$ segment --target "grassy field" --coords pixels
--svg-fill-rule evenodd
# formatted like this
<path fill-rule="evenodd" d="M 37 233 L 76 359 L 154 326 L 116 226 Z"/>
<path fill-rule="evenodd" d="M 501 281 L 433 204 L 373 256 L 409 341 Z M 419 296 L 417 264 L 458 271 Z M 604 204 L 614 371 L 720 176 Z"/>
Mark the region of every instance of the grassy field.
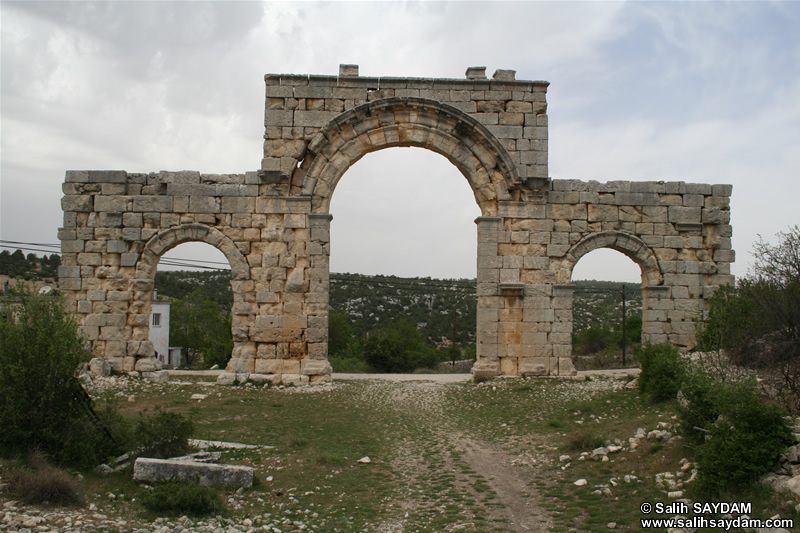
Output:
<path fill-rule="evenodd" d="M 619 530 L 639 530 L 641 502 L 668 501 L 665 489 L 656 486 L 656 474 L 669 472 L 681 479 L 681 459 L 691 460 L 691 451 L 677 439 L 666 444 L 646 439 L 633 451 L 627 441 L 640 428 L 649 431 L 673 423 L 674 405 L 652 406 L 621 380 L 501 379 L 481 384 L 410 381 L 351 380 L 316 388 L 220 387 L 194 379 L 160 386 L 131 379 L 124 388 L 104 392 L 103 399 L 116 402 L 122 415 L 133 418 L 156 407 L 185 414 L 195 421 L 197 438 L 228 441 L 265 446 L 259 449 L 224 451 L 223 462 L 255 466 L 257 483 L 251 490 L 226 493 L 227 510 L 223 518 L 267 531 L 375 532 L 494 531 L 608 531 L 610 522 Z M 117 517 L 120 524 L 129 519 L 156 519 L 144 513 L 136 501 L 141 490 L 127 471 L 107 477 L 91 475 L 84 482 L 89 500 L 104 516 Z M 617 443 L 623 447 L 604 463 L 580 456 L 599 445 Z M 190 400 L 195 393 L 209 394 L 204 400 Z M 588 481 L 583 487 L 573 483 L 580 479 Z"/>

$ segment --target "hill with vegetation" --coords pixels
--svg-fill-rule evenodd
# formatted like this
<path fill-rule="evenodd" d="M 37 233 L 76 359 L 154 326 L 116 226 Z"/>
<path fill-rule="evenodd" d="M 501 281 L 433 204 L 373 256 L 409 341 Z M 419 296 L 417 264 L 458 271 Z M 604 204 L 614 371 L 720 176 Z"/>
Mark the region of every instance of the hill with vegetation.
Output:
<path fill-rule="evenodd" d="M 394 276 L 374 276 L 346 273 L 331 273 L 330 278 L 330 354 L 352 354 L 361 351 L 366 340 L 385 331 L 388 326 L 401 323 L 416 330 L 420 342 L 430 349 L 450 347 L 454 336 L 458 347 L 463 350 L 462 356 L 474 353 L 477 301 L 475 280 L 461 279 L 406 278 Z M 622 296 L 624 287 L 626 303 L 626 342 L 631 348 L 638 344 L 641 336 L 641 311 L 642 299 L 640 287 L 636 284 L 589 280 L 576 282 L 573 311 L 574 325 L 574 354 L 579 355 L 619 352 L 622 344 Z M 231 273 L 224 270 L 201 271 L 158 271 L 155 276 L 155 288 L 160 296 L 185 302 L 195 290 L 200 289 L 204 299 L 215 302 L 221 314 L 228 317 L 232 306 Z M 0 253 L 0 274 L 31 280 L 56 277 L 59 258 L 56 254 L 41 258 L 19 251 Z M 401 330 L 408 334 L 409 328 Z"/>

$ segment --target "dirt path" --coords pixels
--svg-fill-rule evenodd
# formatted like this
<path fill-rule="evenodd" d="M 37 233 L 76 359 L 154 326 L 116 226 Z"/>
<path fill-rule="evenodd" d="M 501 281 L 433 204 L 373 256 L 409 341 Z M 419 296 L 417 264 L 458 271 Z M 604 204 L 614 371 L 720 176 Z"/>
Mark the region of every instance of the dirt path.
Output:
<path fill-rule="evenodd" d="M 528 465 L 515 464 L 514 458 L 496 446 L 461 430 L 448 415 L 446 407 L 448 387 L 458 386 L 445 381 L 411 381 L 377 382 L 364 389 L 365 401 L 376 401 L 409 421 L 407 434 L 398 438 L 391 466 L 398 476 L 403 496 L 394 503 L 396 517 L 381 524 L 376 530 L 383 533 L 408 533 L 414 531 L 481 531 L 500 530 L 512 532 L 548 531 L 551 524 L 548 514 L 539 506 L 537 496 L 528 485 L 536 478 L 536 472 Z"/>

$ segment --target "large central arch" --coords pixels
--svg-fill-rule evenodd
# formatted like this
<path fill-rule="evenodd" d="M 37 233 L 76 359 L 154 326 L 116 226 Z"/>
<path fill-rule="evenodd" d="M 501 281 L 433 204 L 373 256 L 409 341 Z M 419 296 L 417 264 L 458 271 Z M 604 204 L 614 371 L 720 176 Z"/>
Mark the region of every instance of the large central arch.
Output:
<path fill-rule="evenodd" d="M 309 144 L 302 168 L 307 169 L 302 187 L 303 193 L 312 196 L 312 210 L 316 213 L 328 213 L 332 194 L 342 175 L 356 162 L 370 152 L 392 147 L 420 147 L 441 154 L 457 167 L 469 182 L 483 216 L 497 216 L 497 201 L 511 199 L 509 191 L 521 187 L 514 162 L 501 144 L 481 123 L 453 106 L 421 98 L 389 98 L 361 105 L 338 116 L 326 124 Z"/>
<path fill-rule="evenodd" d="M 120 171 L 68 171 L 63 188 L 64 225 L 58 232 L 63 247 L 58 287 L 67 295 L 96 356 L 108 357 L 119 370 L 131 370 L 153 355 L 145 335 L 155 267 L 162 253 L 179 242 L 198 239 L 222 249 L 234 270 L 233 328 L 235 349 L 227 371 L 272 374 L 272 382 L 311 384 L 330 380 L 331 368 L 327 361 L 331 196 L 344 172 L 367 153 L 389 147 L 412 146 L 432 150 L 450 160 L 468 180 L 482 215 L 477 220 L 478 314 L 476 378 L 503 375 L 561 375 L 574 373 L 571 357 L 572 309 L 571 269 L 580 257 L 596 247 L 612 247 L 631 257 L 642 267 L 648 319 L 643 336 L 656 342 L 669 341 L 686 350 L 695 344 L 695 322 L 704 318 L 706 300 L 718 285 L 733 283 L 730 214 L 731 186 L 670 182 L 586 182 L 548 178 L 547 82 L 516 80 L 514 71 L 499 70 L 488 80 L 484 67 L 469 67 L 465 79 L 359 77 L 356 65 L 342 65 L 338 76 L 274 74 L 266 75 L 265 136 L 260 170 L 246 173 L 213 175 L 190 171 L 137 174 Z"/>

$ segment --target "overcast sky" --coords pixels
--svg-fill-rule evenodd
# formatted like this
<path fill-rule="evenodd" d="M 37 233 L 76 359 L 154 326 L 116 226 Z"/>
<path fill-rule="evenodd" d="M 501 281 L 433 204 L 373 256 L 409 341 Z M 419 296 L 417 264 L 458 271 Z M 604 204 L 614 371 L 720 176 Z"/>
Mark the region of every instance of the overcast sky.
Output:
<path fill-rule="evenodd" d="M 122 169 L 134 172 L 189 169 L 210 173 L 241 173 L 259 168 L 262 155 L 264 73 L 337 74 L 339 63 L 359 63 L 361 75 L 463 78 L 468 66 L 517 70 L 517 79 L 549 81 L 550 173 L 554 179 L 668 181 L 733 184 L 732 219 L 737 260 L 732 272 L 746 274 L 753 244 L 759 234 L 768 240 L 800 219 L 800 2 L 264 2 L 1 2 L 0 239 L 55 244 L 61 220 L 61 184 L 67 169 Z M 442 277 L 475 277 L 477 206 L 465 179 L 441 156 L 419 149 L 396 148 L 368 155 L 345 174 L 333 197 L 331 271 Z M 575 278 L 637 280 L 639 270 L 626 258 L 616 261 L 595 252 L 578 263 Z M 180 246 L 173 255 L 186 257 L 191 252 Z"/>

